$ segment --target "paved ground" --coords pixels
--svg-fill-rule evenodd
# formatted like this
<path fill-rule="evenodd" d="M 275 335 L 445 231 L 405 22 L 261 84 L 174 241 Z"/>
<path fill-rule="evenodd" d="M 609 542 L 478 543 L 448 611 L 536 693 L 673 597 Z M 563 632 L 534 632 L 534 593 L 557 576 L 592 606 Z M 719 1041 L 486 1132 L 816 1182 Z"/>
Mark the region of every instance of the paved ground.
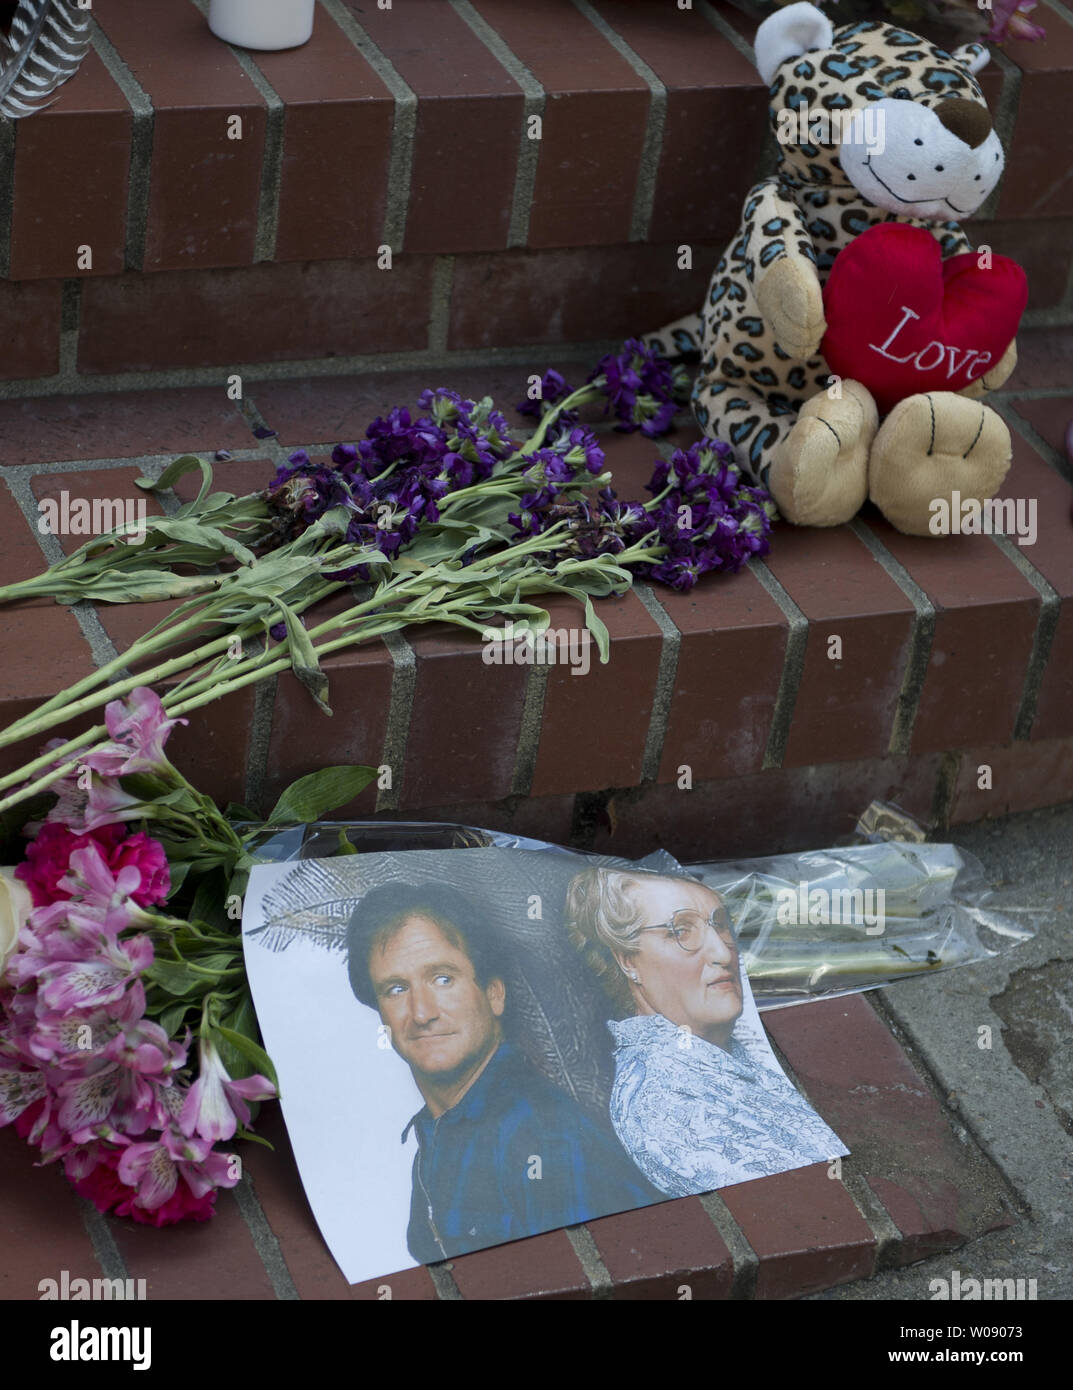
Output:
<path fill-rule="evenodd" d="M 997 888 L 994 906 L 1038 912 L 1039 935 L 1011 953 L 987 963 L 896 984 L 874 993 L 916 1063 L 929 1069 L 968 1132 L 1002 1170 L 1025 1216 L 1016 1226 L 984 1236 L 963 1249 L 813 1296 L 819 1300 L 928 1299 L 930 1281 L 959 1270 L 962 1278 L 1036 1278 L 1039 1301 L 1073 1298 L 1073 1053 L 1069 1045 L 1073 1022 L 1073 806 L 972 825 L 952 834 L 953 841 L 979 856 Z M 980 1027 L 991 1028 L 991 1051 L 979 1048 Z"/>

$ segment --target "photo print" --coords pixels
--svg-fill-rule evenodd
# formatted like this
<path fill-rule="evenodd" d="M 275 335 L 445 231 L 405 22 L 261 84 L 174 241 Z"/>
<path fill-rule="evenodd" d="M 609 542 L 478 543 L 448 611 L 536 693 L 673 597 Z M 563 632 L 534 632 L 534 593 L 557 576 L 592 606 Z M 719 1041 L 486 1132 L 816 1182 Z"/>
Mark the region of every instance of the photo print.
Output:
<path fill-rule="evenodd" d="M 364 854 L 259 866 L 252 871 L 243 917 L 245 959 L 264 1041 L 278 1071 L 284 1117 L 310 1205 L 336 1262 L 351 1283 L 675 1197 L 705 1192 L 831 1159 L 848 1151 L 782 1072 L 766 1040 L 722 900 L 664 855 L 643 864 L 560 851 L 490 848 Z"/>

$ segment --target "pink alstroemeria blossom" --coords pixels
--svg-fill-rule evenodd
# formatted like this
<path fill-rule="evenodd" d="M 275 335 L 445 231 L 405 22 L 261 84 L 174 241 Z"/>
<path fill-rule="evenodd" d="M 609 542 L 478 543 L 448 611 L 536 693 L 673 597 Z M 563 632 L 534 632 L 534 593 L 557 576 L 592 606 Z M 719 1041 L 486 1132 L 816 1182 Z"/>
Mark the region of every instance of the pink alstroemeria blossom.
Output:
<path fill-rule="evenodd" d="M 109 775 L 125 775 L 138 772 L 153 773 L 169 766 L 163 749 L 172 729 L 179 723 L 187 724 L 189 720 L 168 718 L 164 712 L 162 702 L 153 690 L 147 687 L 137 687 L 125 701 L 112 701 L 105 708 L 105 722 L 113 744 L 107 746 L 113 757 L 123 757 Z"/>
<path fill-rule="evenodd" d="M 15 1120 L 30 1106 L 45 1097 L 47 1087 L 41 1071 L 35 1071 L 0 1060 L 0 1128 Z"/>
<path fill-rule="evenodd" d="M 195 1197 L 203 1197 L 215 1187 L 232 1187 L 239 1181 L 238 1170 L 230 1155 L 214 1152 L 209 1141 L 183 1137 L 166 1130 L 159 1143 L 134 1144 L 126 1149 L 117 1167 L 120 1180 L 137 1189 L 136 1204 L 150 1211 L 159 1208 L 175 1193 L 180 1174 Z"/>
<path fill-rule="evenodd" d="M 1025 17 L 1036 8 L 1037 0 L 994 0 L 991 26 L 986 36 L 989 41 L 1002 42 L 1008 39 L 1035 41 L 1045 38 L 1046 30 Z"/>
<path fill-rule="evenodd" d="M 45 967 L 38 976 L 40 997 L 48 1008 L 60 1011 L 105 1007 L 119 1002 L 136 975 L 147 969 L 154 959 L 153 946 L 147 936 L 137 936 L 118 943 L 105 945 L 96 959 L 56 962 Z"/>
<path fill-rule="evenodd" d="M 232 1080 L 212 1042 L 202 1038 L 199 1049 L 199 1076 L 191 1087 L 184 1105 L 179 1126 L 185 1136 L 196 1134 L 211 1142 L 232 1139 L 239 1124 L 244 1126 L 249 1123 L 250 1113 L 247 1101 L 275 1098 L 276 1088 L 264 1077 L 258 1074 L 239 1081 Z"/>

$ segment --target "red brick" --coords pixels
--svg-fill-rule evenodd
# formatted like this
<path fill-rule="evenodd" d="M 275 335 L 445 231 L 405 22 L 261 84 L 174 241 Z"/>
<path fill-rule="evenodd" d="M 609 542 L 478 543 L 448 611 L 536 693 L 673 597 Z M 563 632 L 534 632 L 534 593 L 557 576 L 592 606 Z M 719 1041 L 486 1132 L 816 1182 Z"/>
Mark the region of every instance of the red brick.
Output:
<path fill-rule="evenodd" d="M 151 100 L 154 110 L 149 206 L 143 270 L 165 270 L 247 265 L 254 257 L 266 123 L 265 102 L 230 50 L 211 33 L 203 15 L 186 0 L 156 0 L 152 25 L 146 25 L 144 15 L 121 0 L 96 0 L 93 14 Z M 230 117 L 242 118 L 242 139 L 228 138 Z"/>
<path fill-rule="evenodd" d="M 102 1271 L 82 1222 L 78 1199 L 63 1175 L 60 1163 L 35 1168 L 39 1153 L 18 1136 L 12 1126 L 0 1132 L 0 1300 L 38 1300 L 41 1296 L 40 1281 L 48 1278 L 60 1281 L 63 1270 L 72 1278 L 102 1278 Z"/>
<path fill-rule="evenodd" d="M 76 473 L 41 473 L 32 478 L 31 488 L 39 504 L 47 498 L 56 502 L 56 525 L 63 527 L 65 505 L 71 507 L 83 500 L 89 504 L 131 500 L 144 503 L 146 518 L 163 515 L 163 509 L 153 494 L 136 487 L 133 479 L 141 475 L 138 470 L 127 468 L 109 468 Z M 98 518 L 106 523 L 98 530 L 84 534 L 57 534 L 56 538 L 65 554 L 70 554 L 86 543 L 92 535 L 110 532 L 115 525 L 113 509 L 109 508 L 108 513 Z M 88 519 L 92 526 L 94 520 L 91 514 Z M 68 499 L 66 505 L 63 500 L 65 493 Z M 135 518 L 141 509 L 135 508 Z"/>
<path fill-rule="evenodd" d="M 979 742 L 1004 741 L 1012 735 L 1041 604 L 1037 593 L 987 535 L 953 535 L 937 538 L 902 535 L 881 518 L 869 517 L 868 524 L 929 597 L 936 609 L 934 638 L 912 735 L 913 753 L 965 747 Z"/>
<path fill-rule="evenodd" d="M 898 1263 L 910 1263 L 937 1249 L 948 1249 L 993 1228 L 1002 1216 L 1002 1207 L 979 1179 L 985 1161 L 969 1159 L 940 1107 L 891 1033 L 863 996 L 855 995 L 767 1012 L 763 1020 L 814 1105 L 852 1152 L 844 1161 L 862 1174 L 884 1201 L 903 1236 Z"/>
<path fill-rule="evenodd" d="M 11 465 L 136 456 L 251 447 L 251 432 L 235 402 L 228 400 L 223 382 L 218 388 L 193 388 L 30 398 L 0 401 L 0 434 L 4 443 L 2 463 Z"/>
<path fill-rule="evenodd" d="M 1068 392 L 1070 382 L 1073 378 L 1073 332 L 1068 326 L 1022 328 L 1017 337 L 1018 364 L 1003 388 L 1007 392 L 1038 388 L 1059 388 Z"/>
<path fill-rule="evenodd" d="M 692 1299 L 727 1299 L 733 1277 L 733 1257 L 696 1196 L 662 1203 L 656 1206 L 606 1217 L 586 1223 L 615 1287 L 615 1298 L 676 1300 L 682 1298 L 681 1285 L 686 1285 Z"/>
<path fill-rule="evenodd" d="M 406 6 L 385 10 L 347 0 L 348 8 L 418 97 L 410 195 L 403 246 L 410 253 L 443 253 L 498 249 L 506 246 L 525 101 L 519 86 L 454 10 L 433 0 L 407 0 Z"/>
<path fill-rule="evenodd" d="M 1025 811 L 1073 800 L 1073 736 L 1059 739 L 1039 739 L 1032 742 L 1018 741 L 1003 747 L 982 747 L 966 751 L 960 761 L 951 817 L 952 823 L 971 822 L 985 817 L 995 819 Z M 981 767 L 990 767 L 991 788 L 980 788 Z"/>
<path fill-rule="evenodd" d="M 1046 41 L 1038 43 L 1018 43 L 1004 51 L 1023 73 L 1014 134 L 1010 141 L 998 208 L 999 217 L 1028 218 L 1073 216 L 1073 183 L 1068 179 L 1066 161 L 1056 157 L 1055 133 L 1066 127 L 1073 56 L 1073 27 L 1046 4 L 1040 4 L 1031 18 L 1047 30 Z"/>
<path fill-rule="evenodd" d="M 1056 217 L 996 222 L 966 222 L 963 229 L 974 247 L 989 246 L 994 253 L 1006 256 L 1018 262 L 1027 273 L 1029 292 L 1027 310 L 1052 308 L 1062 304 L 1073 264 L 1073 219 Z"/>
<path fill-rule="evenodd" d="M 58 280 L 30 283 L 16 283 L 0 280 L 0 380 L 46 378 L 58 372 L 61 317 L 62 282 Z"/>
<path fill-rule="evenodd" d="M 205 1223 L 186 1222 L 162 1228 L 141 1225 L 126 1219 L 108 1218 L 111 1231 L 132 1279 L 146 1278 L 148 1299 L 200 1300 L 221 1299 L 244 1301 L 275 1299 L 274 1289 L 231 1192 L 222 1190 L 217 1196 L 215 1216 Z"/>
<path fill-rule="evenodd" d="M 787 620 L 753 574 L 746 569 L 733 576 L 719 576 L 700 583 L 691 593 L 681 594 L 657 585 L 656 596 L 682 634 L 676 675 L 658 781 L 675 782 L 681 765 L 690 766 L 693 782 L 758 773 L 763 763 L 782 671 L 788 630 Z"/>
<path fill-rule="evenodd" d="M 458 824 L 479 828 L 503 831 L 514 835 L 540 839 L 565 846 L 570 843 L 574 809 L 574 797 L 571 793 L 555 797 L 534 798 L 518 796 L 496 803 L 458 803 L 432 808 L 422 808 L 421 821 Z M 398 812 L 386 812 L 382 817 L 397 818 Z"/>
<path fill-rule="evenodd" d="M 52 106 L 16 123 L 16 151 L 11 236 L 10 277 L 16 279 L 116 274 L 124 268 L 127 225 L 127 201 L 132 117 L 124 97 L 94 50 L 89 50 L 76 75 L 62 86 Z M 86 244 L 92 249 L 92 269 L 79 268 L 79 248 Z"/>
<path fill-rule="evenodd" d="M 805 657 L 783 763 L 790 767 L 884 755 L 887 750 L 909 649 L 914 607 L 857 536 L 844 527 L 821 530 L 783 526 L 776 532 L 766 564 L 810 622 Z M 841 658 L 828 657 L 830 638 L 841 638 Z"/>
<path fill-rule="evenodd" d="M 411 628 L 407 635 L 416 657 L 416 678 L 400 803 L 405 809 L 441 804 L 449 800 L 494 801 L 510 794 L 519 737 L 529 666 L 484 664 L 485 645 L 478 635 L 437 623 L 427 628 Z"/>
<path fill-rule="evenodd" d="M 299 1296 L 318 1300 L 379 1299 L 386 1284 L 393 1300 L 434 1299 L 437 1293 L 424 1266 L 356 1285 L 348 1285 L 328 1250 L 306 1198 L 279 1106 L 273 1105 L 262 1109 L 256 1131 L 273 1145 L 272 1151 L 257 1145 L 247 1145 L 243 1154 L 244 1165 Z"/>
<path fill-rule="evenodd" d="M 323 446 L 360 439 L 373 419 L 387 414 L 394 406 L 405 406 L 415 418 L 422 413 L 416 403 L 424 389 L 445 386 L 473 399 L 489 394 L 511 424 L 526 429 L 533 422 L 517 414 L 512 407 L 525 398 L 529 373 L 525 366 L 473 367 L 452 364 L 446 368 L 423 368 L 399 372 L 367 372 L 347 377 L 323 377 L 251 383 L 247 393 L 269 425 L 278 431 L 281 443 L 285 448 Z M 547 366 L 542 356 L 531 370 L 542 375 Z M 581 382 L 591 368 L 586 365 L 576 375 Z"/>
<path fill-rule="evenodd" d="M 564 1231 L 558 1230 L 455 1258 L 449 1265 L 453 1278 L 465 1299 L 507 1299 L 530 1298 L 574 1299 L 591 1297 L 591 1287 Z"/>
<path fill-rule="evenodd" d="M 0 484 L 0 536 L 2 540 L 0 547 L 0 584 L 7 585 L 33 578 L 43 573 L 48 568 L 48 563 L 28 521 L 24 517 L 20 508 L 7 488 Z"/>
<path fill-rule="evenodd" d="M 558 663 L 548 668 L 541 735 L 531 791 L 536 797 L 572 790 L 597 790 L 608 787 L 638 784 L 659 666 L 662 637 L 658 627 L 635 594 L 627 593 L 623 598 L 607 598 L 597 603 L 597 614 L 607 626 L 610 637 L 610 660 L 601 664 L 595 644 L 589 646 L 590 669 L 579 677 L 569 665 Z M 584 612 L 574 599 L 554 598 L 546 602 L 553 628 L 584 629 Z"/>
<path fill-rule="evenodd" d="M 312 40 L 300 48 L 252 56 L 285 105 L 276 261 L 345 258 L 374 255 L 382 236 L 395 105 L 388 88 L 363 56 L 340 31 L 330 14 L 322 8 L 317 10 Z"/>
<path fill-rule="evenodd" d="M 755 181 L 755 166 L 766 128 L 767 91 L 755 70 L 739 51 L 695 8 L 684 11 L 676 6 L 638 6 L 630 0 L 598 0 L 596 8 L 658 77 L 667 90 L 665 121 L 650 240 L 684 242 L 719 240 L 731 236 L 738 223 L 745 195 Z"/>
<path fill-rule="evenodd" d="M 1066 438 L 1073 421 L 1073 396 L 1017 399 L 1011 402 L 1014 410 L 1028 421 L 1039 434 L 1062 459 L 1072 463 L 1067 454 Z"/>
<path fill-rule="evenodd" d="M 289 670 L 279 676 L 269 749 L 265 793 L 267 811 L 286 787 L 299 778 L 328 765 L 381 765 L 389 712 L 394 668 L 391 656 L 381 639 L 344 649 L 326 656 L 321 663 L 330 683 L 328 701 L 334 713 L 331 719 L 317 709 L 311 697 Z M 375 806 L 377 787 L 375 780 L 352 803 L 332 813 L 338 819 L 370 814 Z M 308 627 L 354 602 L 348 595 L 336 595 L 310 610 Z"/>
<path fill-rule="evenodd" d="M 263 362 L 423 348 L 427 341 L 432 260 L 417 258 L 398 262 L 391 271 L 378 270 L 375 260 L 266 264 L 245 269 L 153 275 L 131 274 L 84 284 L 78 366 L 84 372 L 145 371 L 176 367 L 219 366 L 222 380 L 239 362 Z"/>
<path fill-rule="evenodd" d="M 1073 551 L 1070 515 L 1073 493 L 1068 482 L 1047 465 L 1026 441 L 1014 432 L 1014 464 L 999 496 L 1025 499 L 1036 504 L 1036 538 L 1033 544 L 1019 547 L 1024 555 L 1055 589 L 1062 600 L 1062 611 L 1042 682 L 1032 738 L 1051 739 L 1073 733 Z"/>
<path fill-rule="evenodd" d="M 513 251 L 494 256 L 462 258 L 455 264 L 448 343 L 449 348 L 485 348 L 532 343 L 588 342 L 625 338 L 656 329 L 700 305 L 712 270 L 708 259 L 694 247 L 694 269 L 678 270 L 676 247 L 634 244 L 591 249 L 584 248 L 539 252 Z M 533 370 L 544 370 L 539 361 Z"/>
<path fill-rule="evenodd" d="M 479 0 L 476 7 L 543 87 L 546 95 L 536 177 L 530 213 L 528 245 L 535 248 L 610 244 L 629 239 L 633 202 L 650 100 L 649 87 L 579 11 L 559 6 L 550 24 L 548 11 L 534 6 L 519 7 L 510 0 Z"/>
<path fill-rule="evenodd" d="M 923 758 L 875 760 L 776 770 L 695 784 L 692 790 L 679 790 L 675 784 L 660 784 L 616 792 L 596 821 L 591 847 L 596 852 L 634 857 L 663 846 L 683 862 L 760 856 L 847 842 L 862 811 L 875 799 L 894 802 L 925 824 L 929 821 L 940 758 L 934 754 Z"/>
<path fill-rule="evenodd" d="M 874 1236 L 840 1181 L 830 1178 L 824 1163 L 722 1189 L 719 1194 L 759 1259 L 755 1299 L 780 1299 L 797 1297 L 871 1275 L 875 1248 Z"/>

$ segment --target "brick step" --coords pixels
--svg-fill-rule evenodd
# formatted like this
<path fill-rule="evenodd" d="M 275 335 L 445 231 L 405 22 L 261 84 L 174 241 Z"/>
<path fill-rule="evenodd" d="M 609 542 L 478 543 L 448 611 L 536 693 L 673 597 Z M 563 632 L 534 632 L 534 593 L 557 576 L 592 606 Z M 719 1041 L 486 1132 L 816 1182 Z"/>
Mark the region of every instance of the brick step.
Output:
<path fill-rule="evenodd" d="M 725 1 L 698 0 L 688 11 L 656 0 L 533 0 L 522 8 L 508 0 L 410 0 L 387 11 L 362 0 L 321 0 L 310 44 L 274 55 L 233 50 L 212 36 L 195 0 L 153 0 L 153 25 L 146 26 L 143 0 L 94 0 L 94 49 L 51 108 L 8 126 L 0 183 L 0 381 L 31 380 L 58 393 L 105 374 L 202 369 L 233 371 L 242 364 L 601 340 L 649 330 L 698 305 L 714 260 L 738 223 L 743 197 L 771 155 L 764 145 L 766 94 L 748 56 L 756 21 Z M 1072 314 L 1073 194 L 1062 143 L 1073 50 L 1068 13 L 1040 5 L 1047 41 L 1015 44 L 980 76 L 1010 155 L 998 195 L 967 228 L 973 240 L 1021 260 L 1030 275 L 1030 311 L 1066 321 Z M 681 246 L 691 247 L 693 269 L 679 269 Z"/>
<path fill-rule="evenodd" d="M 769 556 L 733 576 L 708 578 L 686 596 L 656 585 L 598 604 L 611 636 L 610 661 L 577 678 L 567 666 L 487 666 L 478 635 L 439 625 L 413 630 L 391 650 L 380 641 L 327 658 L 334 718 L 319 716 L 289 672 L 256 708 L 251 689 L 206 707 L 171 743 L 176 760 L 210 794 L 264 808 L 290 780 L 330 763 L 361 762 L 393 768 L 391 789 L 368 788 L 346 813 L 460 819 L 629 854 L 664 845 L 684 858 L 771 852 L 840 838 L 874 796 L 894 800 L 924 820 L 944 825 L 1073 799 L 1073 550 L 1069 545 L 1071 491 L 1057 448 L 1073 410 L 1066 369 L 1073 349 L 1070 330 L 1028 330 L 1018 373 L 996 400 L 1011 424 L 1016 458 L 1001 495 L 1035 510 L 1033 543 L 988 535 L 906 538 L 868 509 L 851 525 L 823 531 L 777 526 Z M 360 438 L 371 419 L 396 404 L 412 404 L 423 385 L 443 384 L 508 405 L 524 394 L 520 370 L 483 368 L 431 378 L 421 372 L 254 384 L 241 407 L 219 389 L 195 388 L 0 402 L 7 488 L 0 488 L 0 583 L 41 571 L 44 541 L 33 533 L 37 502 L 48 496 L 134 497 L 137 473 L 183 452 L 231 451 L 234 459 L 217 465 L 217 485 L 242 494 L 263 485 L 286 452 Z M 167 611 L 163 604 L 101 607 L 94 619 L 41 600 L 1 611 L 4 662 L 0 725 L 84 674 L 111 648 L 120 652 Z M 606 431 L 603 440 L 619 494 L 640 497 L 657 455 L 654 443 Z M 574 601 L 555 596 L 549 603 L 556 628 L 584 626 Z M 685 418 L 666 443 L 682 447 L 699 435 Z M 28 758 L 24 746 L 0 754 L 5 770 Z"/>
<path fill-rule="evenodd" d="M 278 1107 L 265 1107 L 257 1129 L 275 1148 L 243 1145 L 246 1181 L 236 1194 L 222 1191 L 211 1223 L 159 1230 L 112 1217 L 89 1217 L 95 1242 L 82 1227 L 78 1202 L 58 1171 L 32 1167 L 32 1153 L 10 1128 L 0 1131 L 0 1226 L 9 1236 L 0 1251 L 0 1298 L 35 1298 L 41 1276 L 102 1277 L 95 1250 L 111 1247 L 110 1276 L 145 1280 L 148 1299 L 437 1299 L 784 1299 L 800 1297 L 953 1249 L 1014 1221 L 999 1173 L 976 1148 L 957 1135 L 939 1101 L 870 1003 L 859 995 L 764 1014 L 767 1031 L 807 1096 L 852 1151 L 837 1171 L 823 1164 L 597 1220 L 456 1258 L 442 1265 L 408 1270 L 348 1286 L 327 1251 L 305 1198 Z"/>

